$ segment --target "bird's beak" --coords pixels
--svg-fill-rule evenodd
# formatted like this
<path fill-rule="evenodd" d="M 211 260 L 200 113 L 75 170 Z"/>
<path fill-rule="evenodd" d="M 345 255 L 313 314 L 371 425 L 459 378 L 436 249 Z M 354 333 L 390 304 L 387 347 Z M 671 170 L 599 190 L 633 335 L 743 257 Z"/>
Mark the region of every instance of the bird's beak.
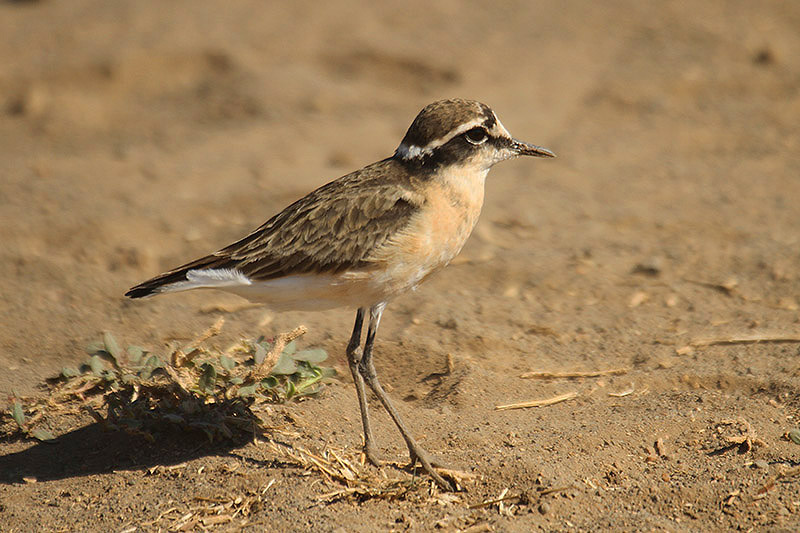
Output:
<path fill-rule="evenodd" d="M 554 153 L 547 149 L 542 147 L 530 144 L 512 138 L 510 149 L 517 155 L 541 157 L 547 157 L 551 158 L 556 157 Z"/>

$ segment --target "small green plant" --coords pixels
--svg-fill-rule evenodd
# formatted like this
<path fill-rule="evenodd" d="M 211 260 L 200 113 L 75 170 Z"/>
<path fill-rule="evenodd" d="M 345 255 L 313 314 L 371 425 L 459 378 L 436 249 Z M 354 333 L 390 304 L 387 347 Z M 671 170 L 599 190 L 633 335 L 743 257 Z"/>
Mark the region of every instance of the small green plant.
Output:
<path fill-rule="evenodd" d="M 206 345 L 207 339 L 217 334 L 223 324 L 222 319 L 189 345 L 178 347 L 160 356 L 134 344 L 123 349 L 111 333 L 105 332 L 102 339 L 87 346 L 88 360 L 78 367 L 64 367 L 59 377 L 49 380 L 51 385 L 50 404 L 33 406 L 38 418 L 53 412 L 53 403 L 79 401 L 97 421 L 112 429 L 120 429 L 153 440 L 154 432 L 161 429 L 200 430 L 212 440 L 219 437 L 232 438 L 237 430 L 251 436 L 261 422 L 249 407 L 256 402 L 283 402 L 311 396 L 319 392 L 322 382 L 336 373 L 331 369 L 319 365 L 328 358 L 324 349 L 297 350 L 296 338 L 306 332 L 303 326 L 268 341 L 262 337 L 252 341 L 242 341 L 223 351 Z M 21 401 L 13 396 L 10 403 L 9 413 L 19 430 L 40 440 L 50 440 L 54 437 L 45 430 L 32 430 Z M 102 405 L 107 406 L 107 416 L 103 416 L 96 410 Z"/>
<path fill-rule="evenodd" d="M 319 348 L 298 351 L 295 339 L 286 343 L 268 375 L 256 381 L 253 370 L 263 364 L 266 357 L 275 347 L 275 341 L 261 337 L 253 341 L 243 341 L 223 352 L 212 348 L 191 345 L 172 351 L 173 369 L 168 369 L 160 357 L 138 346 L 130 346 L 123 352 L 111 333 L 106 332 L 102 341 L 90 344 L 87 348 L 89 360 L 78 368 L 70 367 L 62 369 L 61 377 L 65 379 L 81 378 L 96 382 L 97 386 L 107 391 L 116 391 L 125 386 L 151 379 L 154 374 L 177 378 L 187 390 L 202 397 L 229 397 L 260 398 L 278 402 L 314 395 L 318 392 L 320 383 L 335 374 L 333 369 L 320 366 L 327 358 L 327 352 Z"/>
<path fill-rule="evenodd" d="M 157 355 L 148 353 L 143 347 L 131 345 L 123 352 L 110 332 L 105 332 L 102 341 L 91 343 L 86 350 L 89 355 L 89 359 L 79 367 L 63 367 L 60 378 L 65 381 L 80 380 L 89 383 L 94 382 L 95 386 L 103 390 L 112 391 L 118 390 L 122 387 L 136 382 L 150 379 L 155 371 L 164 367 L 164 363 Z"/>
<path fill-rule="evenodd" d="M 44 442 L 51 441 L 55 438 L 49 430 L 42 428 L 36 428 L 32 427 L 35 421 L 26 416 L 22 401 L 14 394 L 10 399 L 10 405 L 9 412 L 11 417 L 16 425 L 18 431 L 28 436 Z"/>
<path fill-rule="evenodd" d="M 230 358 L 219 360 L 228 373 L 222 377 L 231 384 L 239 385 L 238 394 L 244 397 L 263 395 L 268 397 L 274 401 L 288 400 L 316 394 L 319 390 L 319 385 L 321 381 L 335 374 L 333 369 L 319 366 L 321 362 L 327 359 L 327 352 L 321 348 L 297 351 L 296 341 L 291 341 L 283 349 L 268 376 L 256 382 L 245 384 L 244 379 L 235 375 L 234 369 L 230 368 L 231 362 Z M 245 349 L 245 353 L 252 354 L 254 365 L 260 365 L 266 356 L 274 347 L 272 343 L 260 338 Z"/>

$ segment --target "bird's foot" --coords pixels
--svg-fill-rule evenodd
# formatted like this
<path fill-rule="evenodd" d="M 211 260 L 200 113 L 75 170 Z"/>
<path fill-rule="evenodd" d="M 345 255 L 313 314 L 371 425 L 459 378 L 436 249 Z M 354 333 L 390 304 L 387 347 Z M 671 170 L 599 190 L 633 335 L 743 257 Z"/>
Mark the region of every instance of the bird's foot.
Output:
<path fill-rule="evenodd" d="M 370 443 L 363 446 L 363 452 L 367 462 L 377 467 L 381 467 L 383 463 L 380 458 L 374 446 Z"/>
<path fill-rule="evenodd" d="M 418 462 L 422 468 L 436 483 L 442 490 L 449 491 L 458 491 L 460 487 L 458 479 L 454 478 L 452 483 L 444 478 L 437 468 L 441 469 L 446 473 L 455 471 L 446 468 L 442 469 L 440 461 L 434 459 L 423 449 L 415 444 L 409 444 L 410 462 L 408 466 L 409 470 L 413 470 Z"/>
<path fill-rule="evenodd" d="M 412 469 L 418 462 L 421 464 L 425 461 L 433 467 L 447 470 L 451 470 L 450 466 L 434 456 L 431 455 L 421 448 L 417 447 L 417 451 L 409 449 L 409 453 L 410 459 L 408 468 Z"/>

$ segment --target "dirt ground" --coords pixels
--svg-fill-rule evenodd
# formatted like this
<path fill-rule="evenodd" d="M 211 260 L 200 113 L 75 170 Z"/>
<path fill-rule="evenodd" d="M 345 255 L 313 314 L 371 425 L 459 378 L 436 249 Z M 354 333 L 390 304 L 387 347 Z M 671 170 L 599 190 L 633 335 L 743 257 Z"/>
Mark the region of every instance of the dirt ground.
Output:
<path fill-rule="evenodd" d="M 391 154 L 418 110 L 433 100 L 459 96 L 488 102 L 514 136 L 555 150 L 556 160 L 519 160 L 499 165 L 489 174 L 483 216 L 458 261 L 425 285 L 389 304 L 377 342 L 377 369 L 423 445 L 449 464 L 474 476 L 459 493 L 443 493 L 419 478 L 416 489 L 398 498 L 326 496 L 347 486 L 292 461 L 266 440 L 212 444 L 172 436 L 154 443 L 103 430 L 85 413 L 41 422 L 61 439 L 51 445 L 7 435 L 0 438 L 0 531 L 147 531 L 185 529 L 224 531 L 797 531 L 800 527 L 800 446 L 783 436 L 798 425 L 800 378 L 800 3 L 780 1 L 633 2 L 392 2 L 265 2 L 161 1 L 0 1 L 0 409 L 12 395 L 40 396 L 42 380 L 86 359 L 85 346 L 110 330 L 122 341 L 159 351 L 176 339 L 191 339 L 222 315 L 227 319 L 219 345 L 307 325 L 304 344 L 324 347 L 341 374 L 318 397 L 264 408 L 265 423 L 276 428 L 275 439 L 294 449 L 333 450 L 357 464 L 361 437 L 358 407 L 343 355 L 354 314 L 352 310 L 276 314 L 214 291 L 126 302 L 124 290 L 150 276 L 227 244 L 318 185 Z M 404 461 L 405 448 L 390 419 L 376 410 L 379 447 L 387 460 Z M 521 379 L 525 371 L 589 372 L 626 368 L 623 374 L 581 378 Z M 545 407 L 495 411 L 495 406 L 574 393 L 575 398 Z M 371 475 L 408 481 L 413 475 L 394 467 L 358 466 Z"/>

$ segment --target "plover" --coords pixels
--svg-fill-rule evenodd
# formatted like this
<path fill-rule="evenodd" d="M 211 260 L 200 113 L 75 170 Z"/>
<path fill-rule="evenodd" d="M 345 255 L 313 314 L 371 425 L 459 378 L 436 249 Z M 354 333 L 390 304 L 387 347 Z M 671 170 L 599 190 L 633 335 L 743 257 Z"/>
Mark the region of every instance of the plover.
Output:
<path fill-rule="evenodd" d="M 358 398 L 364 434 L 364 452 L 371 464 L 380 465 L 371 429 L 365 385 L 373 391 L 399 429 L 410 453 L 411 467 L 417 462 L 445 490 L 451 487 L 433 467 L 428 453 L 416 442 L 378 380 L 373 361 L 373 345 L 384 308 L 395 297 L 413 288 L 449 263 L 458 254 L 477 222 L 483 204 L 485 177 L 494 164 L 518 156 L 555 157 L 549 150 L 514 139 L 486 104 L 464 99 L 449 99 L 429 104 L 418 114 L 392 156 L 325 184 L 284 209 L 244 238 L 212 254 L 193 261 L 131 288 L 125 296 L 140 298 L 162 293 L 202 288 L 221 289 L 264 304 L 276 310 L 318 310 L 339 307 L 356 308 L 355 324 L 346 351 Z M 362 328 L 368 312 L 368 329 L 361 349 Z"/>

